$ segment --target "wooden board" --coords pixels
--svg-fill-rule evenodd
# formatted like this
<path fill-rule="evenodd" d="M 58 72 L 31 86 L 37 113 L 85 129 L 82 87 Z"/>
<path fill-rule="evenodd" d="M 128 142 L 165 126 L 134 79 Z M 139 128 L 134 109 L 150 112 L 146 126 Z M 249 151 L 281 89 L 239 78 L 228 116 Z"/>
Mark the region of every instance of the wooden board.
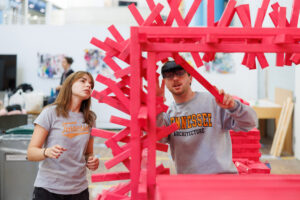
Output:
<path fill-rule="evenodd" d="M 288 128 L 284 143 L 283 150 L 284 153 L 289 155 L 293 155 L 293 133 L 292 131 L 293 117 L 290 121 L 289 125 L 288 123 Z M 293 91 L 280 88 L 275 88 L 275 103 L 278 104 L 283 105 L 284 101 L 287 97 L 291 97 L 289 98 L 293 99 Z"/>
<path fill-rule="evenodd" d="M 293 107 L 293 103 L 291 98 L 289 97 L 288 97 L 283 106 L 280 116 L 278 126 L 277 126 L 273 141 L 271 149 L 270 154 L 276 156 L 280 156 L 282 151 L 285 138 L 287 134 L 288 126 L 290 122 L 292 117 Z"/>

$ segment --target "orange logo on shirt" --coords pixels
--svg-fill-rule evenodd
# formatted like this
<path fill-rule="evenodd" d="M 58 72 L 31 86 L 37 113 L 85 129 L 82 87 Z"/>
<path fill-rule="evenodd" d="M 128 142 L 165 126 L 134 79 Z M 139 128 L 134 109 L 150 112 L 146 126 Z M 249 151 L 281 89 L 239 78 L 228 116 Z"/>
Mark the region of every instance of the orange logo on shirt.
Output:
<path fill-rule="evenodd" d="M 89 128 L 87 124 L 81 125 L 77 125 L 76 126 L 77 122 L 67 122 L 62 124 L 64 128 L 64 130 L 62 132 L 63 136 L 65 136 L 71 139 L 72 138 L 80 135 L 89 134 Z"/>
<path fill-rule="evenodd" d="M 211 113 L 197 113 L 199 114 L 194 114 L 186 116 L 175 117 L 171 117 L 170 119 L 171 123 L 176 123 L 180 129 L 189 129 L 193 127 L 212 127 L 211 117 Z"/>

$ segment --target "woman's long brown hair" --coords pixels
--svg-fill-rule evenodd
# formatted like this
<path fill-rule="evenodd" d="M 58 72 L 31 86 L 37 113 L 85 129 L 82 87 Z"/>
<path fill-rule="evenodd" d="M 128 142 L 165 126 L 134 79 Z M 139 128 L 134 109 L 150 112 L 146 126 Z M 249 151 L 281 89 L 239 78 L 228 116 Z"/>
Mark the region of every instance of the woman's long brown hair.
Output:
<path fill-rule="evenodd" d="M 81 78 L 85 75 L 88 75 L 92 81 L 91 89 L 92 88 L 93 90 L 94 84 L 94 80 L 92 76 L 89 72 L 82 71 L 78 71 L 68 76 L 66 80 L 65 80 L 59 93 L 58 96 L 53 104 L 56 105 L 56 112 L 59 117 L 61 115 L 66 118 L 69 116 L 68 112 L 69 114 L 70 105 L 72 97 L 72 86 L 77 80 Z M 90 110 L 91 104 L 91 97 L 89 97 L 89 98 L 81 102 L 80 112 L 82 112 L 84 116 L 85 123 L 87 123 L 91 128 L 94 124 L 96 119 L 96 114 L 92 111 Z"/>

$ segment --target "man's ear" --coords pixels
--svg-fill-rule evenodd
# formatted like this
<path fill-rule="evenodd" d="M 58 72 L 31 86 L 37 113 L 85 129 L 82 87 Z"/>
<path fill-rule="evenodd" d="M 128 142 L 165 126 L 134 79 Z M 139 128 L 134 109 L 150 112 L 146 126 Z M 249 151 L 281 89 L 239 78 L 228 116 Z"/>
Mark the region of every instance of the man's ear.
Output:
<path fill-rule="evenodd" d="M 190 82 L 190 86 L 192 83 L 193 78 L 190 74 L 189 76 Z"/>

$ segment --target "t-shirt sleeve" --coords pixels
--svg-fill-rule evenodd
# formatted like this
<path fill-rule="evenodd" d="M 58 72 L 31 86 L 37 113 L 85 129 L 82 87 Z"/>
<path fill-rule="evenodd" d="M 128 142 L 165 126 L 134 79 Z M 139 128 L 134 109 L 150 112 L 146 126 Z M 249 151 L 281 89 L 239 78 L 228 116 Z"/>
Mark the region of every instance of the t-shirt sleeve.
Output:
<path fill-rule="evenodd" d="M 35 120 L 34 122 L 35 126 L 37 124 L 41 126 L 47 130 L 48 132 L 50 129 L 52 124 L 53 114 L 55 111 L 56 110 L 52 107 L 46 107 Z"/>

